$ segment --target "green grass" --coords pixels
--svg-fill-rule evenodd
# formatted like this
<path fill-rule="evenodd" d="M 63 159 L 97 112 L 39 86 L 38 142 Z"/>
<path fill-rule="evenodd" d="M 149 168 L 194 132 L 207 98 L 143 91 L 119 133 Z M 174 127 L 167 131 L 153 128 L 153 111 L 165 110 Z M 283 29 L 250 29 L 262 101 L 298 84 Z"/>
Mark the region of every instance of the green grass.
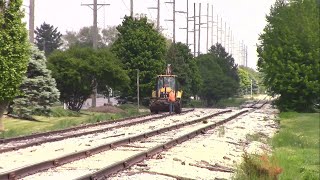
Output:
<path fill-rule="evenodd" d="M 227 98 L 229 99 L 223 99 L 221 100 L 216 104 L 213 106 L 219 108 L 234 107 L 238 107 L 250 98 Z M 184 105 L 184 107 L 195 108 L 204 108 L 206 107 L 206 103 L 204 101 L 198 100 L 191 100 L 188 104 Z"/>
<path fill-rule="evenodd" d="M 230 107 L 238 107 L 246 101 L 249 99 L 243 98 L 229 98 L 227 99 L 223 99 L 218 102 L 216 106 L 221 108 Z"/>
<path fill-rule="evenodd" d="M 275 149 L 274 153 L 274 157 L 279 160 L 280 165 L 284 170 L 282 174 L 280 175 L 280 179 L 300 180 L 319 179 L 320 170 L 319 143 L 320 140 L 319 135 L 319 113 L 295 113 L 291 112 L 289 113 L 280 113 L 280 119 L 281 131 L 273 139 L 272 144 Z"/>
<path fill-rule="evenodd" d="M 276 179 L 275 174 L 282 173 L 276 178 L 282 180 L 316 180 L 320 179 L 320 154 L 320 148 L 319 144 L 320 140 L 319 135 L 319 113 L 303 113 L 288 112 L 280 114 L 280 132 L 273 137 L 270 142 L 273 147 L 273 153 L 271 157 L 264 155 L 261 156 L 244 154 L 244 160 L 238 168 L 236 173 L 234 179 Z M 257 134 L 246 138 L 256 139 L 260 138 Z"/>
<path fill-rule="evenodd" d="M 0 134 L 0 138 L 6 138 L 27 135 L 35 133 L 44 132 L 55 130 L 63 129 L 83 124 L 88 124 L 97 122 L 114 120 L 127 117 L 136 116 L 142 113 L 138 113 L 136 106 L 127 105 L 119 107 L 126 111 L 119 113 L 101 113 L 85 111 L 77 112 L 66 110 L 60 107 L 55 107 L 50 117 L 42 116 L 34 116 L 36 121 L 25 120 L 10 118 L 4 118 L 5 131 Z"/>

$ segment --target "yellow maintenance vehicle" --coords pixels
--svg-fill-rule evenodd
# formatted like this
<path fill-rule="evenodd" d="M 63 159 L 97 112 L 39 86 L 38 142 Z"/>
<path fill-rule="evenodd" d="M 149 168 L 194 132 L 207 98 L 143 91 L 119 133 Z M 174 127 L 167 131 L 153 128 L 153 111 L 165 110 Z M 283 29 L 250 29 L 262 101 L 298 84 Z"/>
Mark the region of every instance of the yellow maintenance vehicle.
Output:
<path fill-rule="evenodd" d="M 181 109 L 182 107 L 181 105 L 182 91 L 178 89 L 178 83 L 176 77 L 178 76 L 172 74 L 171 66 L 170 63 L 167 67 L 165 75 L 158 75 L 157 77 L 155 89 L 152 92 L 152 96 L 150 100 L 150 109 L 151 113 L 168 112 L 170 111 L 169 105 L 170 105 L 168 98 L 169 96 L 169 92 L 172 91 L 174 92 L 175 96 L 174 108 L 174 112 L 178 114 L 181 113 Z"/>

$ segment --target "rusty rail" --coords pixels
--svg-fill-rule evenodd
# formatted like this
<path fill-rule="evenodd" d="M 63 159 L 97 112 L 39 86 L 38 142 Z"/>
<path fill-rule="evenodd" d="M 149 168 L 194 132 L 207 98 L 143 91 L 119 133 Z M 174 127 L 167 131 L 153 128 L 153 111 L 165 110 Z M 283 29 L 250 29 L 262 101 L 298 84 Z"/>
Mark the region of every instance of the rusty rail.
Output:
<path fill-rule="evenodd" d="M 247 112 L 249 112 L 249 110 L 245 110 L 216 123 L 212 124 L 209 125 L 191 132 L 180 137 L 172 140 L 168 142 L 157 146 L 153 148 L 130 157 L 122 161 L 117 162 L 102 169 L 94 173 L 90 174 L 77 178 L 77 180 L 101 180 L 106 179 L 111 175 L 118 172 L 128 168 L 133 165 L 144 160 L 144 159 L 152 157 L 154 155 L 174 146 L 190 139 L 200 134 L 202 134 L 209 130 L 221 125 L 232 120 L 233 119 Z M 259 109 L 263 107 L 264 105 L 268 103 L 268 101 L 264 101 L 261 106 L 255 107 L 253 106 L 254 109 Z M 255 103 L 255 105 L 257 104 L 259 103 Z"/>
<path fill-rule="evenodd" d="M 39 141 L 32 142 L 25 144 L 7 148 L 0 149 L 0 153 L 2 153 L 20 149 L 33 146 L 42 144 L 44 143 L 57 141 L 69 138 L 77 137 L 86 135 L 90 134 L 103 132 L 108 130 L 116 128 L 129 126 L 137 124 L 146 122 L 152 120 L 163 118 L 171 115 L 167 114 L 162 116 L 151 118 L 146 119 L 139 121 L 133 122 L 129 122 L 129 123 L 101 129 L 85 132 L 58 137 L 48 139 L 44 139 Z M 11 138 L 10 141 L 13 141 L 13 139 L 18 140 L 34 139 L 40 137 L 47 136 L 55 134 L 62 133 L 69 131 L 74 131 L 80 129 L 85 128 L 102 125 L 111 124 L 116 122 L 127 121 L 125 120 L 135 119 L 133 118 L 126 118 L 118 121 L 105 122 L 92 124 L 89 125 L 79 126 L 72 128 L 61 130 L 54 131 L 43 133 L 36 134 L 28 136 L 23 137 Z M 195 110 L 193 109 L 185 111 L 181 113 L 185 113 Z M 141 115 L 143 116 L 135 117 L 136 118 L 149 116 L 147 115 Z M 6 140 L 10 140 L 8 139 L 3 139 Z"/>
<path fill-rule="evenodd" d="M 193 124 L 201 122 L 206 119 L 208 119 L 224 113 L 230 112 L 233 110 L 223 110 L 225 111 L 218 112 L 205 117 L 200 118 L 195 120 L 174 125 L 151 131 L 146 133 L 140 134 L 135 136 L 122 139 L 93 148 L 86 150 L 74 153 L 67 155 L 54 159 L 42 162 L 27 166 L 0 174 L 0 180 L 11 180 L 24 177 L 30 174 L 36 173 L 36 172 L 65 164 L 79 159 L 85 158 L 92 155 L 99 153 L 103 151 L 109 150 L 118 146 L 127 144 L 136 141 L 159 134 L 176 129 L 178 129 L 184 126 Z"/>
<path fill-rule="evenodd" d="M 163 144 L 157 146 L 146 151 L 140 153 L 136 155 L 130 157 L 122 161 L 117 162 L 108 166 L 105 168 L 98 171 L 94 173 L 83 176 L 79 178 L 76 179 L 79 180 L 96 180 L 105 179 L 112 174 L 116 173 L 127 168 L 152 156 L 176 145 L 193 138 L 194 137 L 200 134 L 202 134 L 209 130 L 221 125 L 232 120 L 233 119 L 247 112 L 248 112 L 248 110 L 244 110 L 240 112 L 223 120 L 216 123 L 211 124 L 193 131 L 189 133 L 172 140 Z"/>

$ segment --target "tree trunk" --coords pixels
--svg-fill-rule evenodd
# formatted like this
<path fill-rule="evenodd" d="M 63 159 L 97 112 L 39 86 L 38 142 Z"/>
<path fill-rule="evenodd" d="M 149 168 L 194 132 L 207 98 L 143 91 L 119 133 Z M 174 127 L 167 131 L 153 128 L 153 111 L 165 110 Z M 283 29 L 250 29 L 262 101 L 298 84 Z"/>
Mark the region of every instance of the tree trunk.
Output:
<path fill-rule="evenodd" d="M 3 117 L 3 113 L 4 113 L 8 105 L 8 102 L 6 101 L 0 101 L 0 132 L 4 131 L 4 125 L 2 117 Z"/>

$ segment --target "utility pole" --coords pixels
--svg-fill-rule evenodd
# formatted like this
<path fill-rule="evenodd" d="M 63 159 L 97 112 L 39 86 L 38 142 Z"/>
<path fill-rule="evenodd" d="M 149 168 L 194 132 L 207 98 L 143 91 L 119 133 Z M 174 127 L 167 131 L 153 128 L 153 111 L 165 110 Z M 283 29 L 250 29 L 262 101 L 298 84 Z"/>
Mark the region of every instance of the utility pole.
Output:
<path fill-rule="evenodd" d="M 130 15 L 133 19 L 133 0 L 130 0 Z"/>
<path fill-rule="evenodd" d="M 157 3 L 157 7 L 150 7 L 147 9 L 156 9 L 157 11 L 157 29 L 160 33 L 160 0 L 158 0 Z"/>
<path fill-rule="evenodd" d="M 211 7 L 212 10 L 211 15 L 211 46 L 215 45 L 213 43 L 214 36 L 213 33 L 214 29 L 213 31 L 214 23 L 213 10 L 213 4 Z"/>
<path fill-rule="evenodd" d="M 186 33 L 186 45 L 189 46 L 189 35 L 188 37 L 189 29 L 189 0 L 187 0 L 187 21 L 186 30 L 187 28 Z"/>
<path fill-rule="evenodd" d="M 194 45 L 193 43 L 194 49 L 194 54 L 193 52 L 195 58 L 196 56 L 196 3 L 194 3 Z"/>
<path fill-rule="evenodd" d="M 186 15 L 186 28 L 178 28 L 181 29 L 186 29 L 186 44 L 189 48 L 189 35 L 188 37 L 189 30 L 189 4 L 188 0 L 187 1 L 187 11 L 186 12 L 184 11 L 175 11 L 181 13 L 185 13 Z"/>
<path fill-rule="evenodd" d="M 173 21 L 173 43 L 175 43 L 175 12 L 176 14 L 175 7 L 175 0 L 172 1 L 174 2 L 166 2 L 164 3 L 168 3 L 173 5 L 173 19 L 169 20 L 165 20 L 168 21 Z"/>
<path fill-rule="evenodd" d="M 35 0 L 30 0 L 29 9 L 30 13 L 29 11 L 29 41 L 32 43 L 34 43 L 34 14 L 35 4 Z"/>
<path fill-rule="evenodd" d="M 231 30 L 230 38 L 231 40 L 229 41 L 231 41 L 230 54 L 234 53 L 233 52 L 233 35 Z"/>
<path fill-rule="evenodd" d="M 207 3 L 207 15 L 206 13 L 207 17 L 207 24 L 206 22 L 207 26 L 207 34 L 206 49 L 206 53 L 208 53 L 209 45 L 208 46 L 209 40 L 209 3 Z"/>
<path fill-rule="evenodd" d="M 220 24 L 221 24 L 221 28 L 220 37 L 221 47 L 223 44 L 222 36 L 223 30 L 223 23 L 222 25 L 223 21 L 222 23 L 222 17 L 219 19 L 221 19 Z"/>
<path fill-rule="evenodd" d="M 97 49 L 98 43 L 98 34 L 97 19 L 98 6 L 103 7 L 101 6 L 109 5 L 111 4 L 99 4 L 98 5 L 97 0 L 93 0 L 93 4 L 81 4 L 82 6 L 86 6 L 90 7 L 93 11 L 93 49 Z M 97 83 L 95 78 L 94 80 L 94 84 L 92 100 L 92 107 L 96 107 L 97 89 L 98 84 Z M 92 5 L 93 7 L 93 8 L 91 7 Z"/>
<path fill-rule="evenodd" d="M 219 18 L 217 13 L 217 27 L 216 31 L 217 45 L 219 42 Z"/>
<path fill-rule="evenodd" d="M 228 52 L 230 55 L 230 44 L 231 46 L 230 38 L 231 40 L 230 35 L 230 28 L 229 26 L 228 35 Z"/>
<path fill-rule="evenodd" d="M 199 18 L 198 31 L 199 31 L 198 34 L 198 57 L 200 55 L 200 51 L 201 51 L 200 47 L 201 41 L 201 3 L 199 3 Z"/>
<path fill-rule="evenodd" d="M 247 51 L 245 51 L 246 57 L 246 67 L 248 67 L 248 48 L 247 45 L 245 50 Z"/>
<path fill-rule="evenodd" d="M 225 21 L 224 37 L 224 47 L 226 48 L 227 43 L 226 39 L 227 35 L 227 26 Z"/>

